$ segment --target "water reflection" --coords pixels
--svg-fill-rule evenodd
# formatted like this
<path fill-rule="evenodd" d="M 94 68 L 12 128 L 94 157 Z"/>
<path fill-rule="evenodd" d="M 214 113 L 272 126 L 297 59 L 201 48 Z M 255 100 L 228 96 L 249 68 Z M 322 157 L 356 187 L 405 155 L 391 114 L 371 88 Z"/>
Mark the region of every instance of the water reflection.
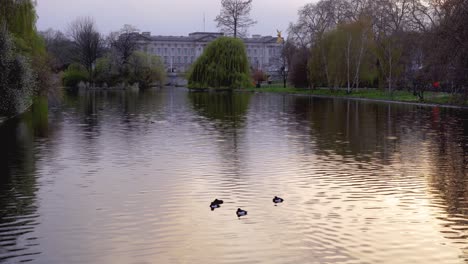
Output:
<path fill-rule="evenodd" d="M 36 142 L 48 136 L 48 124 L 47 101 L 40 97 L 36 101 L 31 111 L 18 118 L 9 121 L 0 128 L 0 144 L 1 148 L 0 155 L 0 262 L 7 261 L 14 259 L 14 262 L 26 262 L 34 259 L 34 255 L 41 254 L 37 246 L 42 241 L 34 235 L 35 226 L 38 224 L 37 199 L 36 195 L 37 191 L 36 172 L 37 155 L 40 155 L 40 150 L 35 149 Z"/>
<path fill-rule="evenodd" d="M 451 113 L 437 109 L 433 109 L 431 127 L 434 132 L 430 136 L 431 140 L 429 144 L 430 154 L 431 172 L 428 178 L 430 183 L 430 191 L 434 201 L 434 205 L 447 211 L 447 215 L 436 216 L 443 221 L 443 227 L 442 231 L 445 237 L 459 244 L 465 245 L 461 258 L 468 262 L 468 184 L 467 176 L 468 174 L 468 139 L 467 135 L 468 129 L 468 122 L 460 122 L 460 120 L 467 119 L 465 113 L 456 111 Z"/>
<path fill-rule="evenodd" d="M 464 249 L 460 257 L 468 262 L 468 182 L 467 178 L 468 160 L 468 125 L 466 111 L 459 110 L 397 105 L 369 103 L 348 100 L 336 99 L 324 100 L 307 97 L 294 97 L 290 103 L 291 111 L 301 121 L 306 120 L 310 125 L 311 140 L 315 143 L 318 149 L 317 154 L 344 160 L 348 156 L 359 162 L 365 161 L 369 165 L 376 161 L 388 166 L 392 166 L 396 164 L 404 170 L 426 173 L 433 202 L 432 206 L 445 211 L 446 213 L 432 216 L 442 221 L 442 233 L 445 237 L 463 245 Z M 361 170 L 365 165 L 357 166 Z M 384 170 L 384 166 L 375 169 Z M 380 189 L 386 184 L 380 184 Z"/>
<path fill-rule="evenodd" d="M 247 113 L 250 105 L 251 94 L 245 93 L 204 93 L 192 92 L 187 95 L 195 112 L 206 119 L 197 120 L 201 125 L 205 127 L 206 131 L 212 133 L 216 133 L 216 139 L 215 143 L 219 149 L 220 160 L 223 164 L 223 175 L 227 176 L 226 180 L 231 184 L 242 181 L 242 171 L 245 164 L 243 149 L 246 149 L 245 134 L 245 129 Z"/>
<path fill-rule="evenodd" d="M 461 110 L 268 94 L 189 93 L 184 89 L 162 89 L 146 91 L 81 91 L 66 96 L 62 106 L 45 115 L 35 111 L 1 128 L 2 150 L 0 165 L 0 262 L 11 263 L 28 260 L 38 263 L 360 263 L 463 263 L 467 260 L 468 204 L 467 190 L 468 128 L 467 112 Z M 207 207 L 214 198 L 224 199 L 223 205 L 212 212 Z M 239 221 L 235 215 L 237 208 L 245 209 L 249 213 Z M 287 202 L 275 207 L 272 199 L 276 194 Z"/>
<path fill-rule="evenodd" d="M 228 130 L 231 128 L 240 128 L 245 124 L 246 116 L 250 102 L 251 94 L 247 93 L 206 93 L 192 92 L 188 93 L 188 97 L 194 109 L 201 115 L 215 122 L 216 127 L 224 133 L 223 129 Z"/>

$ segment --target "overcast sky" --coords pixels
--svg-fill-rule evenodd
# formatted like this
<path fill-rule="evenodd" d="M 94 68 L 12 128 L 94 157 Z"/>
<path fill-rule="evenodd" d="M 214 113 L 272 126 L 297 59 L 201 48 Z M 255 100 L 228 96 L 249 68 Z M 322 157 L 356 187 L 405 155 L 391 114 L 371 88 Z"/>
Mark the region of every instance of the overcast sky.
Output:
<path fill-rule="evenodd" d="M 49 28 L 58 29 L 64 31 L 72 20 L 81 16 L 89 16 L 93 17 L 100 31 L 106 33 L 120 29 L 125 24 L 132 24 L 142 31 L 151 31 L 152 35 L 186 35 L 191 32 L 203 31 L 203 16 L 205 12 L 206 22 L 206 31 L 218 31 L 214 19 L 219 13 L 221 5 L 220 0 L 95 0 L 37 0 L 37 12 L 39 17 L 37 26 L 39 30 L 45 30 Z M 249 34 L 276 35 L 276 28 L 285 32 L 290 22 L 295 22 L 297 18 L 297 12 L 299 8 L 315 0 L 254 0 L 251 15 L 258 23 L 249 30 Z"/>

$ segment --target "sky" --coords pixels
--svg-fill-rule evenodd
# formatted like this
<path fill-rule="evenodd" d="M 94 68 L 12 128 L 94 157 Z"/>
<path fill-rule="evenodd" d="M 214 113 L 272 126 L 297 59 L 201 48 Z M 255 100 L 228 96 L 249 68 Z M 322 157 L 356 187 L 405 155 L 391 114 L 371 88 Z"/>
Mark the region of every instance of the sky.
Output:
<path fill-rule="evenodd" d="M 214 20 L 221 10 L 221 0 L 97 0 L 38 0 L 36 9 L 39 17 L 37 24 L 38 29 L 42 31 L 51 28 L 66 31 L 70 23 L 78 17 L 89 16 L 93 18 L 97 25 L 99 31 L 106 34 L 113 31 L 117 31 L 125 24 L 133 25 L 141 31 L 150 31 L 152 35 L 165 35 L 182 36 L 192 32 L 203 31 L 204 27 L 203 18 L 205 13 L 205 31 L 214 32 L 219 31 Z M 271 35 L 276 36 L 276 28 L 286 33 L 289 23 L 297 21 L 297 11 L 306 4 L 315 0 L 253 0 L 251 17 L 259 23 L 249 29 L 249 34 Z"/>

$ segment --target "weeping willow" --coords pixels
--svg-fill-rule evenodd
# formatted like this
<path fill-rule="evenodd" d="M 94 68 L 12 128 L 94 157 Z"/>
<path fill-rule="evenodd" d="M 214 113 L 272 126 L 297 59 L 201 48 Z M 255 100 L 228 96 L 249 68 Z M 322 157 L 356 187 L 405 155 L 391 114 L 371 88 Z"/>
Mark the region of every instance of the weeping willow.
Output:
<path fill-rule="evenodd" d="M 227 37 L 221 37 L 209 44 L 202 55 L 195 62 L 189 75 L 189 88 L 194 89 L 204 89 L 208 88 L 221 89 L 232 89 L 249 87 L 251 84 L 249 70 L 249 64 L 244 45 L 241 40 Z"/>
<path fill-rule="evenodd" d="M 17 50 L 23 54 L 36 56 L 37 55 L 43 55 L 45 52 L 45 46 L 44 42 L 37 32 L 36 27 L 37 15 L 35 9 L 35 1 L 29 0 L 0 0 L 0 26 L 6 28 L 6 30 L 12 34 L 15 44 Z"/>

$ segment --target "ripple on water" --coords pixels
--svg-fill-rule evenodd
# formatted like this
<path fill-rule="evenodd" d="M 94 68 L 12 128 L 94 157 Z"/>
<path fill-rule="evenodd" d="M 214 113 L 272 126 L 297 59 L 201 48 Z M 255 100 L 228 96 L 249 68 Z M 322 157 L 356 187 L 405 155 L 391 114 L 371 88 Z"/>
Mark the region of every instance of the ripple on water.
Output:
<path fill-rule="evenodd" d="M 0 183 L 0 264 L 27 261 L 34 263 L 355 263 L 464 263 L 468 257 L 468 202 L 466 194 L 466 141 L 460 119 L 455 113 L 444 112 L 444 119 L 434 121 L 431 109 L 405 106 L 306 98 L 297 96 L 255 95 L 240 95 L 234 99 L 217 94 L 189 94 L 179 89 L 165 89 L 144 93 L 94 93 L 74 97 L 65 109 L 50 114 L 49 138 L 35 143 L 23 140 L 17 148 L 34 148 L 35 156 L 15 154 L 28 161 L 8 166 L 8 184 Z M 212 212 L 208 204 L 216 197 L 226 202 Z M 240 207 L 248 211 L 248 216 L 238 218 L 234 212 Z M 275 206 L 271 200 L 276 194 L 286 201 Z M 27 173 L 17 168 L 30 168 Z"/>

